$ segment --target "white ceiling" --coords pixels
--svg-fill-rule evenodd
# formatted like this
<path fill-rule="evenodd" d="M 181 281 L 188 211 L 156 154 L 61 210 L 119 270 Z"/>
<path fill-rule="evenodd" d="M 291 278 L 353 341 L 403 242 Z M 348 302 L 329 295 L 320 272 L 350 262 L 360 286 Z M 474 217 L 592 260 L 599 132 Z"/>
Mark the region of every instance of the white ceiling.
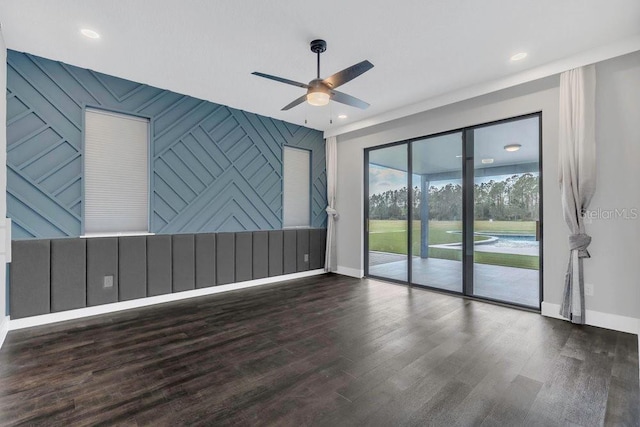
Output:
<path fill-rule="evenodd" d="M 640 2 L 636 0 L 483 0 L 416 0 L 397 2 L 375 0 L 325 1 L 280 0 L 0 0 L 0 20 L 7 47 L 182 93 L 248 111 L 304 125 L 325 131 L 374 117 L 451 92 L 504 78 L 583 52 L 640 36 Z M 323 37 L 328 43 L 328 51 L 322 55 L 322 78 L 365 59 L 370 60 L 376 67 L 339 89 L 368 102 L 372 105 L 364 111 L 332 102 L 329 107 L 312 107 L 304 104 L 284 113 L 281 108 L 305 92 L 301 89 L 250 75 L 254 70 L 307 83 L 315 76 L 315 55 L 309 51 L 309 41 Z M 98 41 L 79 36 L 79 28 L 90 28 L 102 34 Z M 526 60 L 510 63 L 509 57 L 520 50 L 528 53 Z M 337 120 L 337 114 L 348 114 L 347 120 Z"/>

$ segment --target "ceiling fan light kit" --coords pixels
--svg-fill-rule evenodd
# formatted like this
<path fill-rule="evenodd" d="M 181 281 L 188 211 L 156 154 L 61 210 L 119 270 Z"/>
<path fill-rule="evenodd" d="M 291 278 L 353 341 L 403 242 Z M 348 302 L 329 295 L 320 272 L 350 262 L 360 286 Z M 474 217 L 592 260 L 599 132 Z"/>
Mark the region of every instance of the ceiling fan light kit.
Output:
<path fill-rule="evenodd" d="M 373 64 L 366 60 L 345 69 L 325 79 L 320 79 L 320 54 L 326 51 L 327 45 L 326 41 L 319 39 L 310 42 L 310 50 L 317 55 L 317 77 L 306 84 L 279 77 L 258 72 L 251 73 L 260 77 L 307 89 L 307 93 L 282 108 L 284 112 L 306 101 L 313 106 L 324 106 L 328 104 L 330 100 L 362 109 L 366 109 L 369 104 L 357 98 L 335 90 L 334 89 L 354 79 L 372 68 Z"/>
<path fill-rule="evenodd" d="M 330 96 L 327 92 L 319 91 L 312 91 L 310 90 L 307 94 L 306 98 L 308 103 L 313 106 L 324 106 L 328 104 L 330 100 Z"/>

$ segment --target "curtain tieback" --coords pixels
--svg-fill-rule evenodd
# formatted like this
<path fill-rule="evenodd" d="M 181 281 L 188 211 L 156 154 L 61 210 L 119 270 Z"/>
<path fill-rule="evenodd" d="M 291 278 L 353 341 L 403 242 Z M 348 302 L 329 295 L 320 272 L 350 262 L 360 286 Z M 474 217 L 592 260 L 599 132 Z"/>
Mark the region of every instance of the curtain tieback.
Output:
<path fill-rule="evenodd" d="M 336 220 L 340 217 L 337 211 L 329 206 L 324 210 L 326 211 L 328 215 L 330 215 L 334 217 L 334 220 Z"/>
<path fill-rule="evenodd" d="M 587 250 L 587 248 L 591 242 L 591 237 L 586 234 L 574 234 L 569 236 L 569 242 L 571 251 L 578 250 L 578 258 L 590 258 L 590 254 Z"/>

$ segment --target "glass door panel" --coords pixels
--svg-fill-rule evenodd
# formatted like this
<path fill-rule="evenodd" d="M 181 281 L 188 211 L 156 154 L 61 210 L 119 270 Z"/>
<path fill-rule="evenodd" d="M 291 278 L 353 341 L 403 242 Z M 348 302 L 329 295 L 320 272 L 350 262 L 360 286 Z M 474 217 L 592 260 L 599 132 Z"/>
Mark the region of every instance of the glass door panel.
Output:
<path fill-rule="evenodd" d="M 365 150 L 365 275 L 458 293 L 465 295 L 539 309 L 541 297 L 540 154 L 540 113 L 517 118 Z"/>
<path fill-rule="evenodd" d="M 412 283 L 462 293 L 462 164 L 462 132 L 457 132 L 412 142 L 412 165 L 413 207 L 412 255 Z"/>
<path fill-rule="evenodd" d="M 474 162 L 474 238 L 473 295 L 539 309 L 540 299 L 540 259 L 539 222 L 540 201 L 539 184 L 539 151 L 540 141 L 538 116 L 534 116 L 473 129 Z"/>
<path fill-rule="evenodd" d="M 367 232 L 368 236 L 367 261 L 368 275 L 381 277 L 404 282 L 408 281 L 408 250 L 409 236 L 408 217 L 409 213 L 408 206 L 408 144 L 402 144 L 395 146 L 370 150 L 368 154 L 367 174 L 368 186 L 368 223 Z"/>

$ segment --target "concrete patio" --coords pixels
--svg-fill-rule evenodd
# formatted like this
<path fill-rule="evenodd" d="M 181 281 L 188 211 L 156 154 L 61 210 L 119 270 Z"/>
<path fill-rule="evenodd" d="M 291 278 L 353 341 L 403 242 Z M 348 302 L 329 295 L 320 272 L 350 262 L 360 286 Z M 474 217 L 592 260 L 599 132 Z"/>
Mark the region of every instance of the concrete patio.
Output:
<path fill-rule="evenodd" d="M 532 307 L 539 308 L 539 271 L 537 270 L 482 264 L 474 264 L 474 295 Z M 462 292 L 462 262 L 435 258 L 427 258 L 413 257 L 412 263 L 412 283 L 457 292 Z M 369 274 L 375 276 L 403 281 L 407 281 L 407 256 L 396 254 L 371 251 L 369 255 Z"/>

